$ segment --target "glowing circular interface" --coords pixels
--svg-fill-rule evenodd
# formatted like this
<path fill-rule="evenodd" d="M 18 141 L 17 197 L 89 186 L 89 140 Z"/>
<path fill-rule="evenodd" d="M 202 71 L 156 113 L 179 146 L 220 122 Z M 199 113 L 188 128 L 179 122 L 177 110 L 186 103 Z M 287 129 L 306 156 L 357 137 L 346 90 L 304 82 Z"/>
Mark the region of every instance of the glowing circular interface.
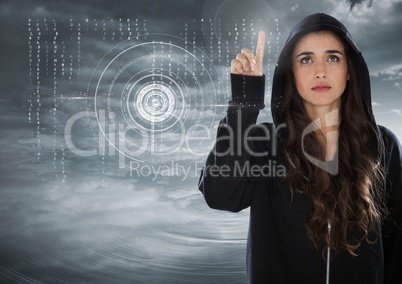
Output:
<path fill-rule="evenodd" d="M 150 84 L 142 88 L 136 96 L 135 103 L 135 108 L 138 112 L 140 117 L 145 120 L 149 122 L 160 122 L 165 120 L 172 116 L 175 106 L 175 96 L 173 92 L 167 87 L 159 83 L 153 83 L 155 84 Z"/>
<path fill-rule="evenodd" d="M 147 34 L 126 41 L 110 49 L 98 64 L 88 87 L 88 93 L 94 95 L 94 105 L 87 105 L 88 109 L 94 106 L 97 117 L 98 126 L 105 142 L 105 152 L 117 153 L 133 160 L 149 161 L 153 159 L 160 161 L 160 156 L 183 157 L 184 153 L 190 153 L 189 149 L 184 149 L 188 144 L 185 140 L 190 135 L 197 135 L 201 147 L 203 136 L 211 140 L 215 133 L 206 133 L 216 125 L 217 106 L 227 105 L 228 95 L 222 95 L 220 77 L 212 59 L 200 49 L 186 40 L 175 36 L 164 34 Z M 187 160 L 198 157 L 184 157 Z M 210 140 L 206 147 L 212 146 Z"/>

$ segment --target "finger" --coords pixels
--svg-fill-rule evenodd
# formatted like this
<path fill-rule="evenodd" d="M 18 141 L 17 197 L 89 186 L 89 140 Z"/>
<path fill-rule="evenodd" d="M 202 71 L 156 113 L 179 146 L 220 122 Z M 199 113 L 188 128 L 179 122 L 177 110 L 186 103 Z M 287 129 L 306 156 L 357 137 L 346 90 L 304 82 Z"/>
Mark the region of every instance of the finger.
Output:
<path fill-rule="evenodd" d="M 231 63 L 231 73 L 236 74 L 247 75 L 251 76 L 254 75 L 254 72 L 250 69 L 249 68 L 247 72 L 246 70 L 245 72 L 243 63 L 239 60 L 235 59 L 233 59 Z"/>
<path fill-rule="evenodd" d="M 258 37 L 258 39 L 256 51 L 256 58 L 263 60 L 264 53 L 265 47 L 265 33 L 264 31 L 260 31 Z"/>
<path fill-rule="evenodd" d="M 244 53 L 239 53 L 238 55 L 237 53 L 236 59 L 241 62 L 243 70 L 246 72 L 252 71 L 251 70 L 251 63 L 248 58 Z"/>
<path fill-rule="evenodd" d="M 247 71 L 254 71 L 253 69 L 255 65 L 255 57 L 253 53 L 250 49 L 246 48 L 244 48 L 240 51 L 243 53 L 240 53 L 244 56 L 245 60 L 246 61 L 242 61 L 242 62 L 246 68 L 247 65 L 248 69 Z"/>
<path fill-rule="evenodd" d="M 256 60 L 256 64 L 254 68 L 255 70 L 256 75 L 262 75 L 263 73 L 263 60 L 265 48 L 265 32 L 261 31 L 260 30 L 258 37 L 258 41 L 256 50 L 256 54 L 255 58 Z"/>
<path fill-rule="evenodd" d="M 243 74 L 244 72 L 243 66 L 241 62 L 239 60 L 235 59 L 234 58 L 231 62 L 231 73 L 236 74 Z"/>

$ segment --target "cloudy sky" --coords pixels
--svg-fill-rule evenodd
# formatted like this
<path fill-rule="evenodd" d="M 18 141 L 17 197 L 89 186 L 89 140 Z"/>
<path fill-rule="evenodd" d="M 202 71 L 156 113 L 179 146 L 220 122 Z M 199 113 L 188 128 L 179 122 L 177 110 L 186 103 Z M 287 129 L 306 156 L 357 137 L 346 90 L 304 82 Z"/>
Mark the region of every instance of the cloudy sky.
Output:
<path fill-rule="evenodd" d="M 363 53 L 371 73 L 373 107 L 377 122 L 389 128 L 402 140 L 402 33 L 402 0 L 310 1 L 227 0 L 123 1 L 4 1 L 0 1 L 0 141 L 1 151 L 0 178 L 0 281 L 14 283 L 245 283 L 245 250 L 248 222 L 248 210 L 235 214 L 209 210 L 197 188 L 199 171 L 214 138 L 214 131 L 224 112 L 228 96 L 228 61 L 244 46 L 254 47 L 253 31 L 261 29 L 269 33 L 270 47 L 266 46 L 265 67 L 267 91 L 270 86 L 276 51 L 284 41 L 290 28 L 309 13 L 324 12 L 333 15 L 346 25 Z M 268 90 L 266 96 L 267 108 L 260 114 L 259 121 L 270 120 Z M 156 121 L 149 113 L 157 114 Z"/>

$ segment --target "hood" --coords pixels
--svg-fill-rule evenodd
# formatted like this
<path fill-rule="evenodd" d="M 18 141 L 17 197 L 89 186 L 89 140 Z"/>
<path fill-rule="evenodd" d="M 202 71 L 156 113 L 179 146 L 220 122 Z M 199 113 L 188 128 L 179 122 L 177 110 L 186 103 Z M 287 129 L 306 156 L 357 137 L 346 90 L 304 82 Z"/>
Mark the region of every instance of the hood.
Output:
<path fill-rule="evenodd" d="M 351 36 L 343 24 L 333 17 L 323 13 L 317 13 L 306 17 L 300 22 L 294 26 L 289 35 L 279 56 L 277 64 L 274 72 L 271 101 L 271 110 L 274 124 L 278 128 L 279 126 L 278 136 L 283 144 L 287 138 L 287 132 L 286 127 L 279 127 L 285 124 L 283 107 L 285 94 L 283 86 L 286 62 L 286 58 L 292 47 L 301 37 L 311 32 L 327 30 L 334 32 L 346 41 L 351 46 L 351 51 L 355 53 L 357 77 L 362 87 L 362 99 L 368 118 L 372 121 L 373 125 L 376 125 L 372 110 L 371 97 L 370 80 L 367 65 L 360 51 L 354 42 Z"/>

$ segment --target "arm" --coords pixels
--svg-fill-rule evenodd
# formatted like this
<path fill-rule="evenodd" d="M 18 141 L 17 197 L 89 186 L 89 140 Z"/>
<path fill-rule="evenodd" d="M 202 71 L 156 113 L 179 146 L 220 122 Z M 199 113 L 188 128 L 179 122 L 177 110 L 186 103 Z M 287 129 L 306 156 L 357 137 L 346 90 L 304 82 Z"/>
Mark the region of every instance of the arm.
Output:
<path fill-rule="evenodd" d="M 251 128 L 255 125 L 260 109 L 264 108 L 264 84 L 265 76 L 244 76 L 233 74 L 231 75 L 232 85 L 232 99 L 229 103 L 226 117 L 220 122 L 217 133 L 216 143 L 209 155 L 200 177 L 199 186 L 199 190 L 202 192 L 207 203 L 212 208 L 237 212 L 249 206 L 251 199 L 253 185 L 252 181 L 248 179 L 246 171 L 242 175 L 242 170 L 247 167 L 246 163 L 250 163 L 250 153 L 249 149 L 253 149 L 253 142 L 246 139 L 253 133 Z"/>
<path fill-rule="evenodd" d="M 402 283 L 402 200 L 402 149 L 398 140 L 392 132 L 387 129 L 382 128 L 383 135 L 386 148 L 386 180 L 387 200 L 386 204 L 389 214 L 385 220 L 383 225 L 382 232 L 384 251 L 385 275 L 385 284 L 398 283 Z"/>
<path fill-rule="evenodd" d="M 245 165 L 250 162 L 250 150 L 253 146 L 252 142 L 245 139 L 252 134 L 252 128 L 255 124 L 260 109 L 264 108 L 264 90 L 265 76 L 262 75 L 262 60 L 265 41 L 265 36 L 262 32 L 259 35 L 256 58 L 249 49 L 243 49 L 241 53 L 237 55 L 236 59 L 232 61 L 231 76 L 232 98 L 229 104 L 226 117 L 220 123 L 218 128 L 216 142 L 208 157 L 205 165 L 202 171 L 199 182 L 199 190 L 202 192 L 207 203 L 212 208 L 237 212 L 249 206 L 251 201 L 253 182 L 247 178 L 247 173 L 241 173 Z"/>

